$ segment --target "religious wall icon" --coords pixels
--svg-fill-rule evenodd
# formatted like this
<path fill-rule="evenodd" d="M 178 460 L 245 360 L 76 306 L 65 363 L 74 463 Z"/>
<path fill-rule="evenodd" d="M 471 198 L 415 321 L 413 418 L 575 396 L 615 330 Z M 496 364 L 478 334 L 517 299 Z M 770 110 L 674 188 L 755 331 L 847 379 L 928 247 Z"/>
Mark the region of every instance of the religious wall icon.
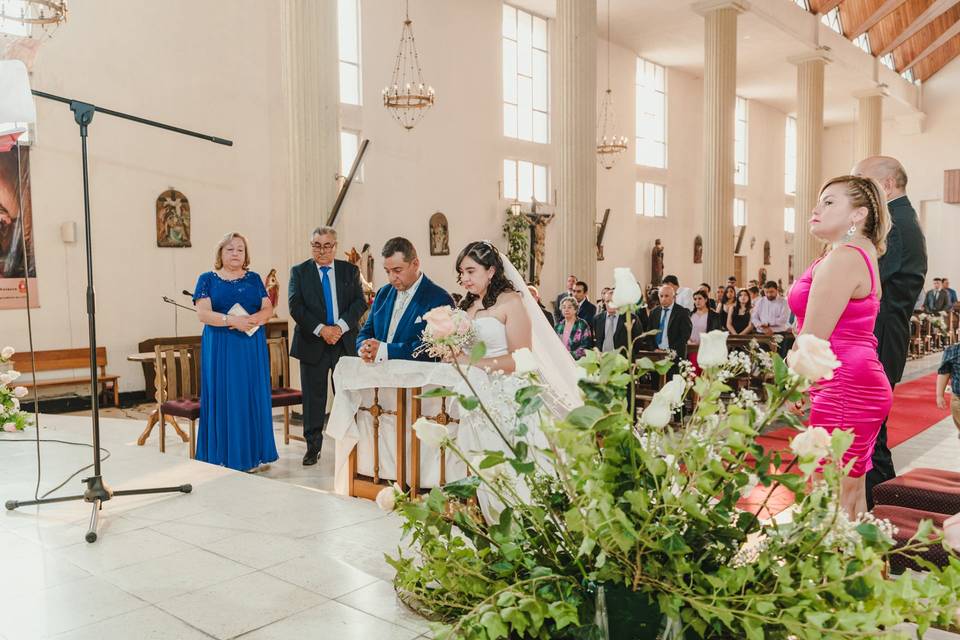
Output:
<path fill-rule="evenodd" d="M 189 201 L 184 194 L 171 188 L 159 195 L 156 201 L 156 213 L 157 247 L 191 247 L 190 232 L 190 226 L 191 222 Z"/>
<path fill-rule="evenodd" d="M 651 285 L 658 286 L 662 283 L 662 279 L 664 274 L 664 247 L 658 237 L 652 250 L 651 261 Z"/>
<path fill-rule="evenodd" d="M 788 257 L 788 285 L 792 285 L 794 281 L 794 257 L 791 253 Z"/>
<path fill-rule="evenodd" d="M 763 265 L 767 266 L 771 265 L 771 246 L 769 240 L 764 242 L 763 251 Z"/>
<path fill-rule="evenodd" d="M 694 255 L 693 260 L 694 264 L 700 264 L 704 261 L 702 259 L 703 245 L 703 241 L 701 235 L 696 235 L 694 242 Z"/>
<path fill-rule="evenodd" d="M 429 225 L 430 231 L 430 255 L 435 256 L 449 255 L 449 235 L 447 219 L 444 214 L 440 212 L 436 212 L 430 219 Z"/>
<path fill-rule="evenodd" d="M 277 316 L 276 312 L 279 296 L 279 280 L 277 276 L 277 271 L 275 268 L 270 270 L 270 271 L 266 277 L 264 283 L 268 299 L 269 299 L 274 310 L 273 317 Z"/>
<path fill-rule="evenodd" d="M 760 286 L 762 287 L 766 284 L 767 280 L 767 272 L 766 268 L 760 267 L 758 274 L 758 281 Z"/>

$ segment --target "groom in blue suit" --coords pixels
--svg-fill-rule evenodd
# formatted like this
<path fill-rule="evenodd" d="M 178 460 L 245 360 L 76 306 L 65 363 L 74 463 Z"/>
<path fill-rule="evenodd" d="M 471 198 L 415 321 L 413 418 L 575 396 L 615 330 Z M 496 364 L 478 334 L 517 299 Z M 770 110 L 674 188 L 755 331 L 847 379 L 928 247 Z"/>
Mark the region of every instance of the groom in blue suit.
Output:
<path fill-rule="evenodd" d="M 449 293 L 431 281 L 421 273 L 417 252 L 410 241 L 402 237 L 396 237 L 387 241 L 381 253 L 389 283 L 381 288 L 376 295 L 366 322 L 359 333 L 356 342 L 358 354 L 367 363 L 377 363 L 389 360 L 431 360 L 427 355 L 414 356 L 413 352 L 422 344 L 421 335 L 426 325 L 422 316 L 435 307 L 454 305 Z"/>

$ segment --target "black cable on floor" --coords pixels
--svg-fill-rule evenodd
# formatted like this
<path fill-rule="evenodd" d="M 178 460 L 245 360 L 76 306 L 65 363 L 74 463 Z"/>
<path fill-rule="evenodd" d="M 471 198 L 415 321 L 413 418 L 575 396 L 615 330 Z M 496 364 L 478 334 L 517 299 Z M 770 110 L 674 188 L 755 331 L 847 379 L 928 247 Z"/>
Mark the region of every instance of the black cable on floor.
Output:
<path fill-rule="evenodd" d="M 57 443 L 75 446 L 87 447 L 92 449 L 93 445 L 86 443 L 81 443 L 56 439 L 40 439 L 39 436 L 35 439 L 16 439 L 0 438 L 0 443 L 11 442 L 28 442 L 37 444 L 36 445 L 39 452 L 39 442 L 52 443 Z M 81 473 L 94 466 L 92 463 L 80 469 L 79 469 L 69 476 L 61 483 L 38 498 L 39 483 L 35 492 L 35 499 L 44 499 L 64 486 L 72 479 Z M 107 449 L 101 446 L 100 451 L 105 452 L 106 456 L 101 459 L 102 462 L 110 458 L 111 452 Z"/>

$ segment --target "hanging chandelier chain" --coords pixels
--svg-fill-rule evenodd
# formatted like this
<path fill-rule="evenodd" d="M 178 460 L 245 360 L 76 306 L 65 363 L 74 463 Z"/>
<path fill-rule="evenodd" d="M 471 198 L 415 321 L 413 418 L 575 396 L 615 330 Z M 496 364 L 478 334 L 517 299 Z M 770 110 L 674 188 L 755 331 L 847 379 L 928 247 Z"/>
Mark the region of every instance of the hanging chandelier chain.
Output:
<path fill-rule="evenodd" d="M 392 116 L 406 129 L 412 129 L 426 111 L 434 104 L 435 96 L 433 88 L 424 83 L 418 52 L 409 15 L 409 0 L 405 0 L 405 13 L 397 56 L 390 85 L 383 89 L 383 105 L 390 110 Z"/>

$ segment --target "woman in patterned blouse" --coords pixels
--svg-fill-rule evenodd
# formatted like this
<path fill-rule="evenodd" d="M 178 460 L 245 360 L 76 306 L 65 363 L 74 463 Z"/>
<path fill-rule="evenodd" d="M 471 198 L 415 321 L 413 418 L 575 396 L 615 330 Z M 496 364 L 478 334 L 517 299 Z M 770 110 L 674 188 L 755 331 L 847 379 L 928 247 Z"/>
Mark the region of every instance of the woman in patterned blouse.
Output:
<path fill-rule="evenodd" d="M 589 324 L 583 319 L 577 317 L 578 305 L 575 299 L 570 296 L 562 300 L 560 304 L 561 319 L 554 328 L 564 344 L 575 359 L 582 358 L 587 350 L 594 347 L 594 339 Z"/>

